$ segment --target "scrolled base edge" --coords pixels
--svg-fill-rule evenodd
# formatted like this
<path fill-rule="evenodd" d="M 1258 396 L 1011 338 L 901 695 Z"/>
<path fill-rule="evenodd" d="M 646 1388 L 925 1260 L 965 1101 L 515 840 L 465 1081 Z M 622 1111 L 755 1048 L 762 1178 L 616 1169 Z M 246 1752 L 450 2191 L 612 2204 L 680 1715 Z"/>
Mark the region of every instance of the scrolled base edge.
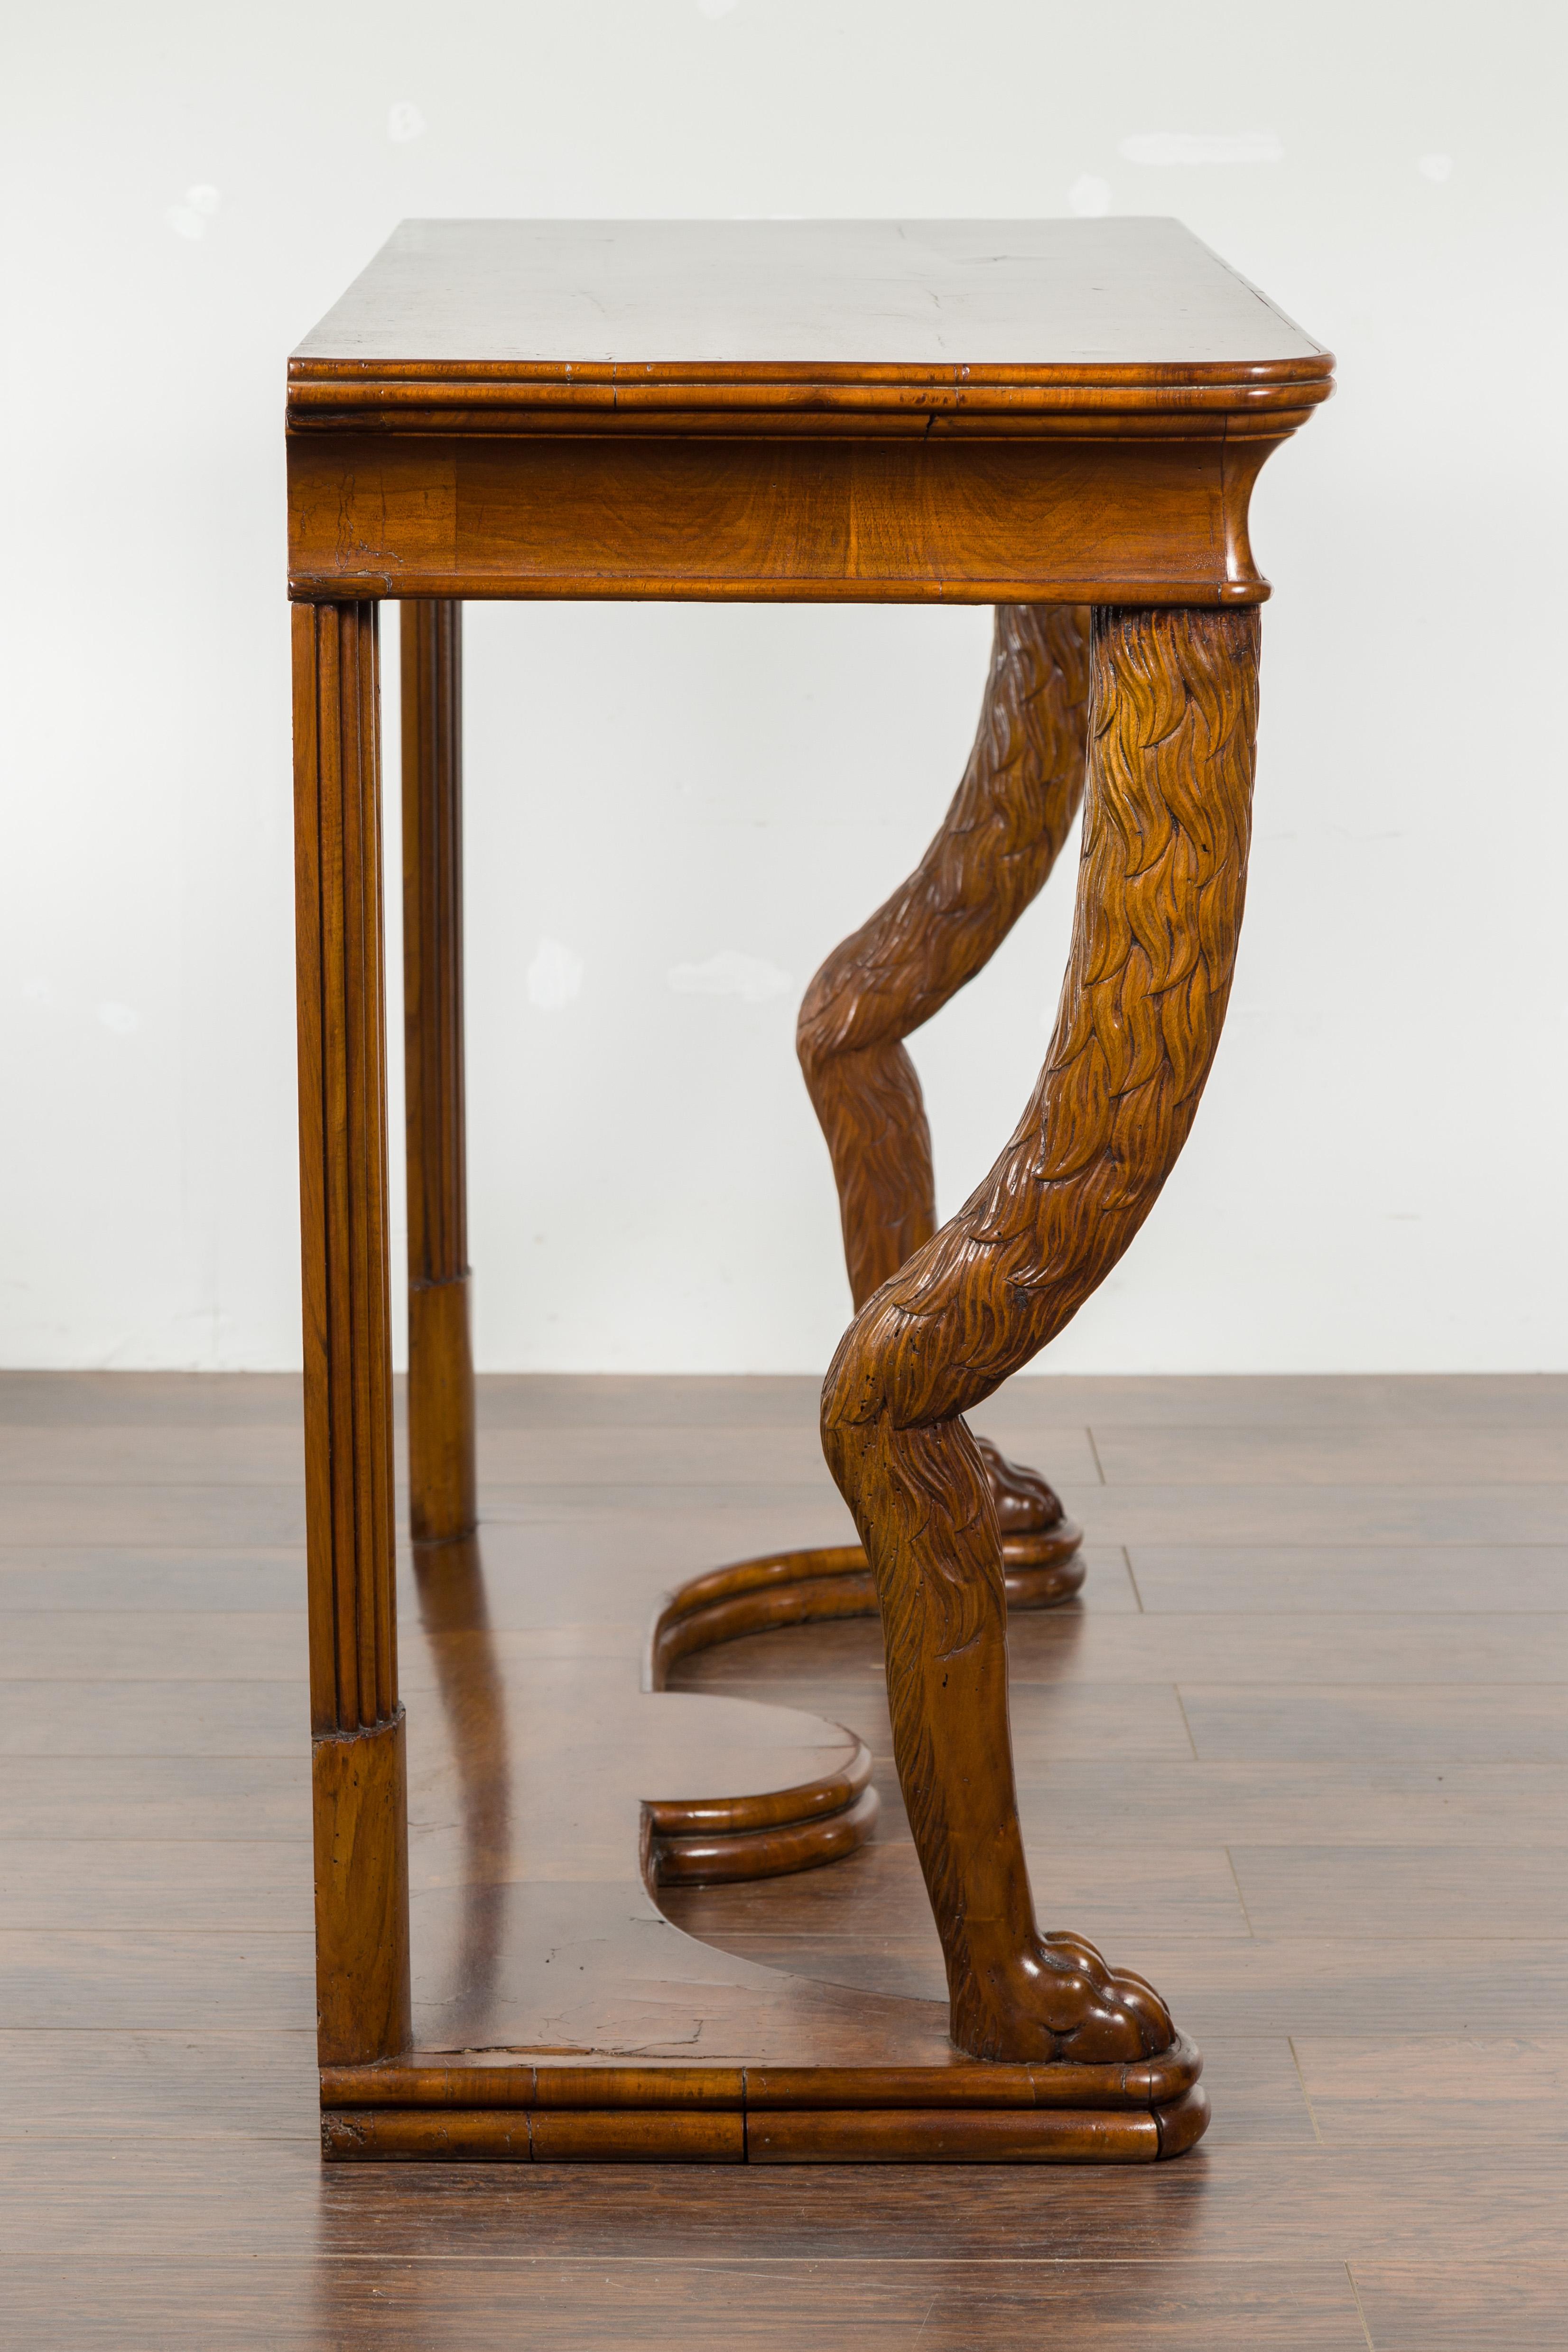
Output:
<path fill-rule="evenodd" d="M 1169 2160 L 1196 2146 L 1210 2119 L 1207 2096 L 1196 2081 L 1174 2096 L 1143 2107 L 1109 2097 L 1097 2105 L 1089 2084 L 1082 2105 L 1029 2104 L 1030 2083 L 1004 2086 L 1025 2104 L 999 2105 L 1000 2083 L 956 2081 L 954 2070 L 889 2070 L 891 2103 L 879 2105 L 872 2070 L 790 2069 L 787 2084 L 775 2071 L 745 2069 L 730 2082 L 683 2080 L 684 2069 L 663 2070 L 664 2098 L 651 2105 L 648 2071 L 621 2084 L 615 2066 L 576 2068 L 578 2104 L 557 2103 L 543 2070 L 513 2065 L 508 2104 L 460 2106 L 450 2092 L 483 2093 L 483 2072 L 426 2063 L 392 2081 L 384 2069 L 340 2069 L 323 2074 L 322 2155 L 328 2162 L 433 2162 L 1124 2164 Z M 778 2104 L 792 2093 L 800 2105 Z"/>
<path fill-rule="evenodd" d="M 769 1553 L 703 1575 L 666 1595 L 656 1612 L 647 1653 L 645 1687 L 664 1689 L 669 1671 L 678 1660 L 725 1642 L 789 1626 L 878 1614 L 877 1598 L 864 1551 L 858 1544 Z M 1031 1610 L 1059 1606 L 1074 1599 L 1084 1582 L 1085 1566 L 1081 1555 L 1082 1530 L 1065 1518 L 1049 1531 L 1005 1538 L 1002 1546 L 1004 1580 L 1009 1609 Z"/>

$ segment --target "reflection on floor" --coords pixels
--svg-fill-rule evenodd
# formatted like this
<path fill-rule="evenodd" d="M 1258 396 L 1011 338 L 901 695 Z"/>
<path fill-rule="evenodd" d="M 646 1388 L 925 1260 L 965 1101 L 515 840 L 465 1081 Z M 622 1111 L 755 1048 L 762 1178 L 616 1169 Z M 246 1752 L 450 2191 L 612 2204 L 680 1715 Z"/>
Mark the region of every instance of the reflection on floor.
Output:
<path fill-rule="evenodd" d="M 0 1702 L 0 2158 L 6 2173 L 0 2295 L 18 2344 L 509 2347 L 517 2343 L 998 2347 L 1056 2338 L 1074 2345 L 1531 2347 L 1561 2342 L 1568 2038 L 1564 1818 L 1568 1381 L 1526 1380 L 1021 1381 L 987 1411 L 988 1432 L 1049 1471 L 1089 1536 L 1082 1607 L 1017 1622 L 1012 1641 L 1018 1774 L 1041 1913 L 1152 1977 L 1205 2050 L 1216 2126 L 1181 2164 L 1119 2173 L 318 2168 L 315 2136 L 298 1394 L 287 1381 L 10 1375 L 0 1378 L 0 1600 L 6 1664 Z M 528 1883 L 480 1900 L 497 1856 L 515 1857 L 541 1727 L 509 1696 L 524 1640 L 537 1669 L 570 1654 L 584 1582 L 626 1580 L 625 1643 L 579 1666 L 620 1673 L 643 1634 L 642 1591 L 781 1543 L 841 1542 L 847 1527 L 816 1454 L 811 1381 L 552 1381 L 484 1384 L 485 1582 L 403 1579 L 403 1677 L 414 1744 L 445 1702 L 484 1730 L 422 1781 L 415 1832 L 449 1857 L 451 1942 L 422 1965 L 427 1987 L 505 1983 Z M 876 1753 L 884 1809 L 875 1842 L 833 1867 L 751 1885 L 665 1893 L 667 1916 L 740 1962 L 886 1995 L 940 1998 L 939 1962 L 888 1759 L 874 1624 L 847 1623 L 740 1641 L 684 1663 L 678 1689 L 804 1709 L 862 1732 Z"/>

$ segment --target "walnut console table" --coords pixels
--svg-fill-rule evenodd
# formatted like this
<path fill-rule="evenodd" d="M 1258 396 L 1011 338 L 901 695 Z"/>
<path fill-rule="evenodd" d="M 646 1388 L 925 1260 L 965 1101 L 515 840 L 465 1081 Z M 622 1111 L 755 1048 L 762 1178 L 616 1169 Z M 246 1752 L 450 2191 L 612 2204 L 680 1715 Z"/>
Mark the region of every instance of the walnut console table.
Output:
<path fill-rule="evenodd" d="M 1260 579 L 1248 546 L 1248 499 L 1262 462 L 1332 391 L 1331 358 L 1175 223 L 1113 220 L 996 224 L 406 224 L 293 358 L 288 395 L 309 1600 L 319 2032 L 325 2151 L 364 2159 L 1139 2160 L 1182 2152 L 1206 2125 L 1197 2057 L 1152 1989 L 1074 1936 L 1038 1928 L 1016 1813 L 1007 1699 L 1006 1610 L 1071 1596 L 1077 1540 L 1047 1482 L 972 1435 L 964 1417 L 1056 1334 L 1127 1248 L 1183 1146 L 1219 1037 L 1242 907 L 1253 769 Z M 461 984 L 460 602 L 486 596 L 958 601 L 998 608 L 977 748 L 951 813 L 915 874 L 817 975 L 800 1014 L 800 1056 L 837 1175 L 856 1316 L 826 1377 L 822 1444 L 863 1544 L 716 1566 L 663 1594 L 637 1560 L 598 1565 L 575 1591 L 512 1561 L 500 1617 L 479 1558 L 465 1234 Z M 663 1918 L 653 1887 L 827 1864 L 870 1832 L 870 1757 L 854 1733 L 789 1710 L 664 1689 L 674 1659 L 736 1633 L 881 1608 L 898 1772 L 946 1962 L 950 2008 L 789 1977 L 697 1945 Z M 1035 1094 L 982 1187 L 937 1231 L 920 1091 L 901 1041 L 978 970 L 1044 878 L 1084 796 L 1074 934 L 1058 1023 Z M 413 1632 L 400 1704 L 394 1551 L 376 618 L 381 599 L 402 600 Z"/>

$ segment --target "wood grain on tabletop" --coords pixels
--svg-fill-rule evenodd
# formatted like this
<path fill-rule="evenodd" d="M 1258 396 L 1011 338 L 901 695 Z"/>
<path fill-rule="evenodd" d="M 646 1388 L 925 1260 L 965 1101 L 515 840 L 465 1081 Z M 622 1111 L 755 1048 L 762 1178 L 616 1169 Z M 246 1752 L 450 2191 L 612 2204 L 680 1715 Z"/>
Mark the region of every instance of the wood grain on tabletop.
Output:
<path fill-rule="evenodd" d="M 288 394 L 290 581 L 295 596 L 642 596 L 1100 602 L 1201 606 L 1257 603 L 1268 593 L 1247 541 L 1247 504 L 1259 467 L 1332 390 L 1332 357 L 1172 220 L 1005 224 L 406 222 L 290 361 Z"/>
<path fill-rule="evenodd" d="M 745 371 L 876 368 L 917 376 L 989 367 L 1030 375 L 1064 368 L 1223 369 L 1239 363 L 1322 362 L 1322 350 L 1173 219 L 1125 218 L 1080 222 L 406 220 L 296 352 L 303 372 L 351 375 L 382 361 L 449 369 L 511 364 L 565 375 L 626 368 L 654 380 L 701 366 Z"/>

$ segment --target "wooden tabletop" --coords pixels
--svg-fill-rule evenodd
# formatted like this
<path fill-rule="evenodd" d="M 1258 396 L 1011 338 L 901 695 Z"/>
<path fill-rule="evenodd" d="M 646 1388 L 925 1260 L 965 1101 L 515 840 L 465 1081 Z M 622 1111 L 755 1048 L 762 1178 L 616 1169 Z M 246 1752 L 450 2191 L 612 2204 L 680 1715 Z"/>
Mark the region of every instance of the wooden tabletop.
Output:
<path fill-rule="evenodd" d="M 1113 218 L 998 222 L 405 222 L 289 362 L 290 593 L 294 595 L 936 598 L 1202 604 L 1257 601 L 1269 593 L 1247 545 L 1246 501 L 1260 464 L 1333 393 L 1333 358 L 1176 221 Z"/>
<path fill-rule="evenodd" d="M 296 388 L 402 376 L 423 383 L 525 379 L 589 399 L 607 384 L 650 393 L 702 379 L 744 384 L 762 406 L 770 383 L 798 400 L 803 384 L 1040 388 L 1114 384 L 1167 394 L 1208 385 L 1306 386 L 1305 398 L 1326 393 L 1331 356 L 1176 221 L 1159 217 L 1006 222 L 580 222 L 515 220 L 405 222 L 298 350 L 290 367 Z"/>

